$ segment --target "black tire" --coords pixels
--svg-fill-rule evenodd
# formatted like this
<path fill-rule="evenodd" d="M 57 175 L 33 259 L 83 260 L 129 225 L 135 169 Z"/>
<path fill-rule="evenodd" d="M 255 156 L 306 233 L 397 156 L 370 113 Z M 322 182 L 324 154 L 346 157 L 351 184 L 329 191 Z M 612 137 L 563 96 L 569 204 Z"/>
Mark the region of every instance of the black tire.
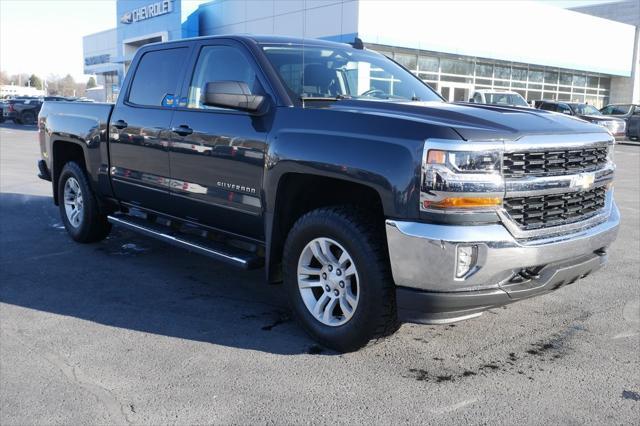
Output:
<path fill-rule="evenodd" d="M 96 242 L 106 238 L 112 228 L 105 215 L 100 213 L 97 201 L 95 195 L 90 186 L 88 179 L 84 170 L 81 166 L 74 162 L 68 162 L 64 167 L 58 181 L 58 200 L 61 217 L 68 234 L 76 241 L 82 243 L 87 243 Z M 79 214 L 79 223 L 75 227 L 71 222 L 66 210 L 65 203 L 65 186 L 71 178 L 75 179 L 80 189 L 82 201 L 82 208 Z"/>
<path fill-rule="evenodd" d="M 366 214 L 359 212 L 356 207 L 341 206 L 318 209 L 304 215 L 295 223 L 287 238 L 283 256 L 284 280 L 289 301 L 294 315 L 303 327 L 316 341 L 325 346 L 341 352 L 354 351 L 364 346 L 373 339 L 377 339 L 393 333 L 398 327 L 395 294 L 395 286 L 391 275 L 383 223 L 377 223 Z M 328 238 L 340 244 L 351 256 L 358 272 L 358 286 L 359 300 L 351 318 L 344 324 L 335 326 L 326 325 L 314 317 L 306 306 L 298 286 L 298 262 L 306 246 L 316 238 Z"/>
<path fill-rule="evenodd" d="M 35 124 L 36 118 L 34 112 L 30 111 L 25 111 L 21 116 L 20 120 L 20 124 L 27 125 L 31 125 Z"/>

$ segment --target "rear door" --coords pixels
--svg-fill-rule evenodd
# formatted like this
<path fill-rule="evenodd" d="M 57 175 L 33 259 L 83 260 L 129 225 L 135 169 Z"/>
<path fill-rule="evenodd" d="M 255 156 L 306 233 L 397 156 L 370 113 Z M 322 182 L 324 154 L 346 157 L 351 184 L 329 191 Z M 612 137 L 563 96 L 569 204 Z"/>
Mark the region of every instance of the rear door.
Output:
<path fill-rule="evenodd" d="M 165 46 L 145 51 L 131 69 L 133 73 L 126 93 L 120 94 L 123 98 L 119 100 L 110 120 L 110 171 L 115 195 L 119 200 L 148 209 L 166 213 L 169 202 L 170 171 L 169 156 L 170 127 L 176 95 L 182 82 L 190 53 L 189 44 L 172 44 L 170 48 Z"/>
<path fill-rule="evenodd" d="M 203 41 L 196 45 L 192 61 L 192 72 L 185 80 L 179 107 L 175 111 L 171 126 L 173 131 L 170 156 L 172 184 L 171 191 L 171 202 L 173 214 L 184 219 L 243 236 L 259 240 L 264 238 L 261 196 L 266 140 L 271 125 L 274 108 L 261 115 L 235 110 L 204 105 L 202 96 L 207 82 L 222 81 L 241 81 L 247 84 L 252 93 L 270 96 L 266 92 L 267 83 L 255 63 L 253 58 L 243 45 L 236 41 L 219 39 Z"/>

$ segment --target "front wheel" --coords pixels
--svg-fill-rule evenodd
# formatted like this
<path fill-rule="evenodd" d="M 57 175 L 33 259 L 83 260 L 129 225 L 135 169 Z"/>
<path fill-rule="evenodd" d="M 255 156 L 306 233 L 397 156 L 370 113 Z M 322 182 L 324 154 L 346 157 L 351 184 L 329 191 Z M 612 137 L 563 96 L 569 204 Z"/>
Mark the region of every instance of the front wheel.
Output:
<path fill-rule="evenodd" d="M 111 226 L 106 217 L 100 213 L 95 195 L 92 190 L 85 172 L 76 162 L 69 162 L 64 166 L 58 182 L 58 198 L 61 217 L 68 234 L 76 241 L 83 243 L 88 243 L 102 240 L 109 234 Z"/>
<path fill-rule="evenodd" d="M 300 218 L 289 233 L 284 254 L 284 279 L 289 300 L 295 316 L 310 335 L 325 346 L 344 352 L 356 350 L 365 345 L 372 339 L 385 336 L 397 329 L 397 321 L 394 283 L 391 277 L 382 224 L 376 223 L 368 216 L 348 207 L 334 207 L 315 210 Z"/>

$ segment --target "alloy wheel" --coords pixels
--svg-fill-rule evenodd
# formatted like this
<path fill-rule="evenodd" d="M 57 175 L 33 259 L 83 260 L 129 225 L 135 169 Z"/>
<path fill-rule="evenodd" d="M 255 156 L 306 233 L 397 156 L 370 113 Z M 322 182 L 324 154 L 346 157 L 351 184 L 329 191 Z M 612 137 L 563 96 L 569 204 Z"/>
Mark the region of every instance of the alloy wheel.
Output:
<path fill-rule="evenodd" d="M 344 247 L 332 239 L 323 237 L 314 239 L 305 246 L 299 258 L 297 275 L 300 294 L 305 305 L 314 318 L 326 326 L 339 326 L 348 322 L 353 316 L 357 309 L 360 293 L 358 272 L 355 264 L 351 256 Z"/>

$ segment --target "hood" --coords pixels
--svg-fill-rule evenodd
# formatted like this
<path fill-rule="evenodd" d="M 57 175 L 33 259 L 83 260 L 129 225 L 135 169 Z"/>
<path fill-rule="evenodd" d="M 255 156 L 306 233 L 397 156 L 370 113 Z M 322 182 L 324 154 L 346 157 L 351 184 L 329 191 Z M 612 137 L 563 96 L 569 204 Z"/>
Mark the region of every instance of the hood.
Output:
<path fill-rule="evenodd" d="M 398 102 L 347 100 L 340 100 L 324 106 L 330 109 L 359 114 L 368 114 L 422 122 L 435 125 L 447 126 L 453 129 L 465 140 L 495 140 L 500 139 L 515 140 L 524 135 L 545 134 L 591 133 L 606 132 L 603 128 L 574 117 L 526 107 L 507 107 L 483 104 L 465 103 L 458 104 L 442 102 Z"/>
<path fill-rule="evenodd" d="M 604 121 L 624 121 L 624 120 L 618 117 L 603 115 L 580 115 L 579 117 L 586 120 L 593 122 Z"/>

